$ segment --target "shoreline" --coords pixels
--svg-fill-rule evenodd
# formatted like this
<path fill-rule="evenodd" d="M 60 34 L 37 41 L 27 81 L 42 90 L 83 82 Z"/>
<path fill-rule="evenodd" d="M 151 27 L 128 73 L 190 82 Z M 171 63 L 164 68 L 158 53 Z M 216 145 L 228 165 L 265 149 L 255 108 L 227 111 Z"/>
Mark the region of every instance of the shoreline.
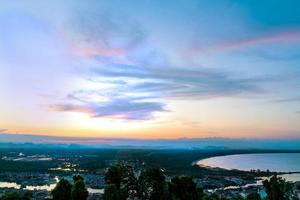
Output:
<path fill-rule="evenodd" d="M 234 171 L 245 172 L 249 173 L 254 172 L 263 172 L 275 174 L 274 173 L 281 175 L 288 174 L 300 174 L 300 171 L 270 171 L 267 169 L 268 170 L 254 169 L 246 170 L 230 168 L 219 167 L 215 167 L 203 164 L 197 164 L 201 161 L 212 158 L 223 157 L 237 155 L 244 155 L 263 154 L 299 154 L 300 152 L 251 152 L 248 153 L 231 153 L 224 155 L 209 156 L 209 157 L 199 159 L 191 163 L 192 166 L 196 166 L 200 168 L 204 168 L 210 170 L 217 170 Z"/>

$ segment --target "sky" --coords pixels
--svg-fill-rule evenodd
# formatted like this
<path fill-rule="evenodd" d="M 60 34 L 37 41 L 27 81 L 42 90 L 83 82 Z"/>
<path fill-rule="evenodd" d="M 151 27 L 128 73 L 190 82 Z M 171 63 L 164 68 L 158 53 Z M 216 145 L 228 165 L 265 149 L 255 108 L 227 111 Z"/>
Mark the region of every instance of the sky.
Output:
<path fill-rule="evenodd" d="M 0 134 L 22 134 L 70 137 L 159 139 L 222 137 L 239 138 L 300 138 L 300 0 L 224 0 L 220 1 L 184 0 L 132 0 L 124 1 L 108 0 L 40 1 L 36 0 L 20 1 L 14 0 L 8 1 L 0 0 Z"/>

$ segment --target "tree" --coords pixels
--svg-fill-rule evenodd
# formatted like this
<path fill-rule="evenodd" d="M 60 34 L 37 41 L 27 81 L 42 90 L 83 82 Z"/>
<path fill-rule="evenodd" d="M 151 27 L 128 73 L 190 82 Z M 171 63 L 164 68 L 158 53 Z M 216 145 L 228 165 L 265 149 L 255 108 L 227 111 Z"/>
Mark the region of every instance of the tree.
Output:
<path fill-rule="evenodd" d="M 159 169 L 154 168 L 152 169 L 147 169 L 141 173 L 141 174 L 138 181 L 139 183 L 139 190 L 138 192 L 140 197 L 144 200 L 158 200 L 158 199 L 162 200 L 167 198 L 167 190 L 166 186 L 165 177 L 161 170 Z"/>
<path fill-rule="evenodd" d="M 23 194 L 22 199 L 23 200 L 28 200 L 32 199 L 32 192 L 28 191 L 27 191 Z"/>
<path fill-rule="evenodd" d="M 136 196 L 137 194 L 137 180 L 134 174 L 133 168 L 122 164 L 118 164 L 118 165 L 110 167 L 107 171 L 105 175 L 105 183 L 107 184 L 111 184 L 115 185 L 118 192 L 118 198 L 122 200 L 126 200 L 128 197 L 132 198 Z"/>
<path fill-rule="evenodd" d="M 244 200 L 244 198 L 239 194 L 237 194 L 237 195 L 230 199 L 231 200 Z M 225 197 L 225 199 L 226 199 L 226 198 Z"/>
<path fill-rule="evenodd" d="M 74 175 L 73 178 L 74 183 L 75 182 L 80 180 L 84 181 L 84 178 L 80 175 L 76 174 L 78 175 Z"/>
<path fill-rule="evenodd" d="M 124 171 L 123 166 L 119 165 L 115 165 L 117 166 L 111 166 L 107 171 L 105 175 L 105 183 L 108 184 L 114 184 L 119 191 L 122 179 L 123 169 Z"/>
<path fill-rule="evenodd" d="M 6 193 L 1 197 L 0 196 L 0 200 L 22 200 L 21 196 L 16 192 L 10 192 Z"/>
<path fill-rule="evenodd" d="M 0 200 L 30 200 L 32 197 L 32 193 L 27 191 L 22 195 L 18 194 L 20 193 L 14 192 L 8 192 L 4 194 L 4 195 L 0 197 Z"/>
<path fill-rule="evenodd" d="M 260 195 L 256 192 L 251 192 L 253 193 L 248 194 L 246 198 L 248 200 L 261 200 L 261 199 Z"/>
<path fill-rule="evenodd" d="M 263 181 L 263 185 L 265 188 L 267 194 L 267 198 L 270 200 L 284 200 L 295 199 L 296 195 L 294 194 L 293 189 L 291 183 L 284 181 L 286 180 L 282 178 L 277 176 L 278 175 L 273 175 L 268 181 L 268 179 Z"/>
<path fill-rule="evenodd" d="M 71 194 L 72 200 L 86 200 L 88 197 L 88 192 L 85 186 L 84 179 L 79 175 L 75 175 L 73 178 L 74 183 L 72 187 Z"/>
<path fill-rule="evenodd" d="M 58 182 L 56 186 L 51 192 L 52 196 L 53 196 L 53 200 L 70 200 L 71 198 L 71 190 L 72 186 L 70 182 L 63 178 Z"/>
<path fill-rule="evenodd" d="M 125 166 L 125 167 L 122 171 L 122 178 L 120 188 L 120 198 L 121 200 L 125 200 L 129 198 L 133 198 L 137 196 L 138 186 L 137 179 L 134 174 L 133 168 L 129 166 Z"/>
<path fill-rule="evenodd" d="M 219 198 L 217 194 L 214 193 L 210 195 L 205 195 L 204 199 L 207 200 L 219 200 Z"/>
<path fill-rule="evenodd" d="M 103 200 L 118 200 L 120 199 L 119 192 L 115 184 L 106 184 L 104 190 Z"/>
<path fill-rule="evenodd" d="M 200 194 L 198 190 L 197 189 L 196 185 L 193 181 L 191 177 L 187 177 L 185 176 L 181 177 L 175 176 L 177 177 L 172 178 L 171 182 L 169 185 L 169 194 L 171 199 L 174 200 L 196 200 L 200 199 Z"/>

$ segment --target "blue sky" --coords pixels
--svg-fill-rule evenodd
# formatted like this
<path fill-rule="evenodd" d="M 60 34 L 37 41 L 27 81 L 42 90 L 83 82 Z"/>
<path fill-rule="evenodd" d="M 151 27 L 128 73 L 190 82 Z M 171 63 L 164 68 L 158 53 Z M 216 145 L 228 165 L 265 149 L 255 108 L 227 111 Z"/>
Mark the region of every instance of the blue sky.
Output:
<path fill-rule="evenodd" d="M 144 1 L 53 1 L 49 2 L 31 1 L 22 2 L 16 1 L 3 2 L 0 11 L 0 94 L 0 128 L 9 133 L 25 133 L 61 136 L 146 138 L 213 137 L 300 137 L 299 115 L 300 105 L 300 1 L 232 1 Z"/>

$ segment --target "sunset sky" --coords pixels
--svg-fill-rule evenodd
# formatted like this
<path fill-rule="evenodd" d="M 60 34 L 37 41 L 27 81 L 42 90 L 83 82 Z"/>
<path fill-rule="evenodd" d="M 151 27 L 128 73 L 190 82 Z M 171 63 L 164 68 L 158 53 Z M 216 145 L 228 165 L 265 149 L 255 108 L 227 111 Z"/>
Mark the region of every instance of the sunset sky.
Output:
<path fill-rule="evenodd" d="M 55 136 L 129 138 L 192 138 L 215 137 L 254 138 L 300 138 L 300 0 L 197 0 L 193 1 L 157 0 L 97 0 L 63 1 L 59 0 L 35 1 L 0 0 L 0 133 L 33 134 Z"/>

